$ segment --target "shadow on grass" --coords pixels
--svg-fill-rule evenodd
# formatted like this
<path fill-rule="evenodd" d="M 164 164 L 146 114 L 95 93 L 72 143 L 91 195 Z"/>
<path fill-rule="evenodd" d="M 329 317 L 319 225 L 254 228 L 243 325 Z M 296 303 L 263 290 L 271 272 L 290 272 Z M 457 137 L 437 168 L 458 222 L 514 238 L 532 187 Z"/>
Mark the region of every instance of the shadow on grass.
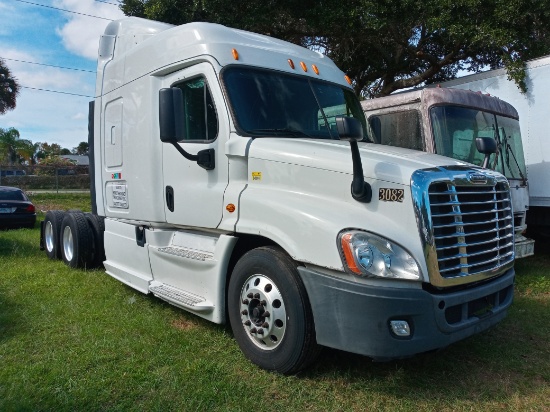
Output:
<path fill-rule="evenodd" d="M 22 325 L 20 311 L 16 302 L 7 297 L 5 290 L 0 289 L 0 343 L 13 337 L 18 333 Z"/>
<path fill-rule="evenodd" d="M 367 357 L 327 348 L 310 368 L 295 376 L 305 388 L 317 390 L 319 382 L 329 384 L 331 388 L 341 388 L 341 397 L 358 395 L 365 391 L 374 391 L 388 399 L 402 399 L 410 404 L 425 403 L 432 399 L 451 406 L 455 400 L 463 405 L 481 400 L 501 404 L 511 400 L 519 394 L 523 397 L 532 395 L 536 398 L 547 389 L 550 381 L 550 348 L 547 344 L 550 330 L 539 325 L 550 325 L 549 297 L 544 290 L 538 296 L 516 292 L 516 297 L 507 318 L 497 326 L 481 334 L 456 343 L 437 352 L 420 354 L 409 359 L 378 363 Z M 183 333 L 198 329 L 206 330 L 214 336 L 224 333 L 232 335 L 229 325 L 216 325 L 181 310 L 151 296 L 151 304 L 171 307 L 178 318 L 171 326 Z M 539 256 L 521 264 L 527 267 L 540 263 L 543 267 L 550 263 L 546 257 Z"/>
<path fill-rule="evenodd" d="M 535 323 L 550 323 L 548 301 L 521 297 L 514 304 L 507 319 L 495 327 L 481 334 L 456 343 L 439 351 L 417 355 L 408 359 L 377 363 L 366 357 L 326 348 L 311 369 L 301 373 L 299 377 L 305 379 L 342 381 L 346 384 L 369 387 L 376 384 L 376 390 L 389 396 L 406 398 L 409 402 L 423 402 L 429 399 L 437 399 L 450 404 L 455 400 L 467 401 L 481 398 L 497 402 L 519 393 L 525 395 L 546 391 L 550 380 L 550 349 L 546 343 L 550 330 L 537 330 Z"/>
<path fill-rule="evenodd" d="M 3 258 L 12 256 L 14 257 L 29 257 L 35 254 L 39 251 L 39 243 L 40 231 L 36 227 L 33 229 L 16 229 L 0 230 L 0 256 Z"/>

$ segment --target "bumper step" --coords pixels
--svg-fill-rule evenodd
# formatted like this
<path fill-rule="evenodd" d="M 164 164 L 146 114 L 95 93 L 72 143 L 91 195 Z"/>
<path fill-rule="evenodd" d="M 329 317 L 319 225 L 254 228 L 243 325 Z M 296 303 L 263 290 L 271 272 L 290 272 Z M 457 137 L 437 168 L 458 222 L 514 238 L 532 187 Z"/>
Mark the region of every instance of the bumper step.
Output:
<path fill-rule="evenodd" d="M 535 241 L 529 238 L 527 238 L 521 235 L 516 235 L 514 244 L 515 250 L 515 258 L 522 258 L 530 256 L 534 254 L 534 245 Z"/>

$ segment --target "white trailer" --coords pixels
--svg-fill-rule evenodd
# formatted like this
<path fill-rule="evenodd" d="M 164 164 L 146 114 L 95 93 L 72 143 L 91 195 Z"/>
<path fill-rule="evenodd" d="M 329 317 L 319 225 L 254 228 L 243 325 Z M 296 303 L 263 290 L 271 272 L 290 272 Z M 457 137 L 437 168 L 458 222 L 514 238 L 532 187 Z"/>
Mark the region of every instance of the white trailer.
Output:
<path fill-rule="evenodd" d="M 505 69 L 493 70 L 463 77 L 441 84 L 447 87 L 465 89 L 487 93 L 509 102 L 518 110 L 529 183 L 529 209 L 527 216 L 528 233 L 540 234 L 546 237 L 550 236 L 550 165 L 550 140 L 547 133 L 550 128 L 550 120 L 549 113 L 550 99 L 548 95 L 550 88 L 550 55 L 527 62 L 526 67 L 526 84 L 528 89 L 526 93 L 522 93 L 513 80 L 509 80 Z"/>
<path fill-rule="evenodd" d="M 360 142 L 367 128 L 361 106 L 344 74 L 326 56 L 273 38 L 202 22 L 175 26 L 130 17 L 110 24 L 100 42 L 96 99 L 90 105 L 90 145 L 93 156 L 93 214 L 49 212 L 42 226 L 42 244 L 50 258 L 60 257 L 69 265 L 79 267 L 101 262 L 109 275 L 144 293 L 149 293 L 215 323 L 230 322 L 234 336 L 246 356 L 260 367 L 291 374 L 311 364 L 322 345 L 382 359 L 401 358 L 443 347 L 493 326 L 504 318 L 513 297 L 514 268 L 513 221 L 509 184 L 503 175 L 437 155 Z"/>
<path fill-rule="evenodd" d="M 368 139 L 372 142 L 435 153 L 480 166 L 484 163 L 484 156 L 476 148 L 476 139 L 480 137 L 495 139 L 498 151 L 490 157 L 488 167 L 505 175 L 510 182 L 514 216 L 516 258 L 526 257 L 534 254 L 534 241 L 522 235 L 526 229 L 526 213 L 529 208 L 529 191 L 518 114 L 515 108 L 505 101 L 485 94 L 456 89 L 438 87 L 403 92 L 380 98 L 365 100 L 361 102 L 368 124 Z"/>

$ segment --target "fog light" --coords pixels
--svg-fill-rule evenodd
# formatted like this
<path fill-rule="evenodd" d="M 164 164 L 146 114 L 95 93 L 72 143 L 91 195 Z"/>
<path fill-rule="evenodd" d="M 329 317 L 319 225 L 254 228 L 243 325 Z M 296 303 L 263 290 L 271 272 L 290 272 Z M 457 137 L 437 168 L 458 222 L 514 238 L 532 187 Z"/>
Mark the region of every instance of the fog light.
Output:
<path fill-rule="evenodd" d="M 389 322 L 393 333 L 397 336 L 402 337 L 406 337 L 410 336 L 410 328 L 408 322 L 403 320 L 393 320 Z"/>

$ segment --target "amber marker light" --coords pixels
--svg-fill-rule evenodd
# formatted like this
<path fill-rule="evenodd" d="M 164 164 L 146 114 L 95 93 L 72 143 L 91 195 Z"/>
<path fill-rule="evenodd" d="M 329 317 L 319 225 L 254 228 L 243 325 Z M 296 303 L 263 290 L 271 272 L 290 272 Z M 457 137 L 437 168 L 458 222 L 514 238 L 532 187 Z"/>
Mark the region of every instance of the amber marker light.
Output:
<path fill-rule="evenodd" d="M 300 64 L 304 72 L 307 72 L 308 68 L 307 70 L 307 66 L 304 62 L 300 62 Z"/>
<path fill-rule="evenodd" d="M 315 73 L 315 74 L 319 75 L 319 71 L 318 67 L 314 64 L 312 64 L 312 68 Z"/>
<path fill-rule="evenodd" d="M 295 69 L 295 67 L 294 63 L 292 59 L 288 59 L 287 62 L 288 60 L 289 66 L 293 69 Z"/>
<path fill-rule="evenodd" d="M 230 203 L 226 206 L 226 210 L 230 213 L 233 213 L 236 209 L 235 205 Z"/>
<path fill-rule="evenodd" d="M 345 234 L 341 239 L 341 245 L 345 260 L 349 269 L 354 273 L 361 276 L 361 270 L 356 266 L 355 260 L 353 256 L 352 247 L 350 243 L 352 236 L 351 234 Z"/>
<path fill-rule="evenodd" d="M 349 76 L 345 75 L 344 77 L 348 84 L 351 85 L 352 83 L 352 82 Z"/>
<path fill-rule="evenodd" d="M 239 55 L 236 49 L 233 48 L 232 50 L 232 54 L 235 60 L 239 60 Z"/>

